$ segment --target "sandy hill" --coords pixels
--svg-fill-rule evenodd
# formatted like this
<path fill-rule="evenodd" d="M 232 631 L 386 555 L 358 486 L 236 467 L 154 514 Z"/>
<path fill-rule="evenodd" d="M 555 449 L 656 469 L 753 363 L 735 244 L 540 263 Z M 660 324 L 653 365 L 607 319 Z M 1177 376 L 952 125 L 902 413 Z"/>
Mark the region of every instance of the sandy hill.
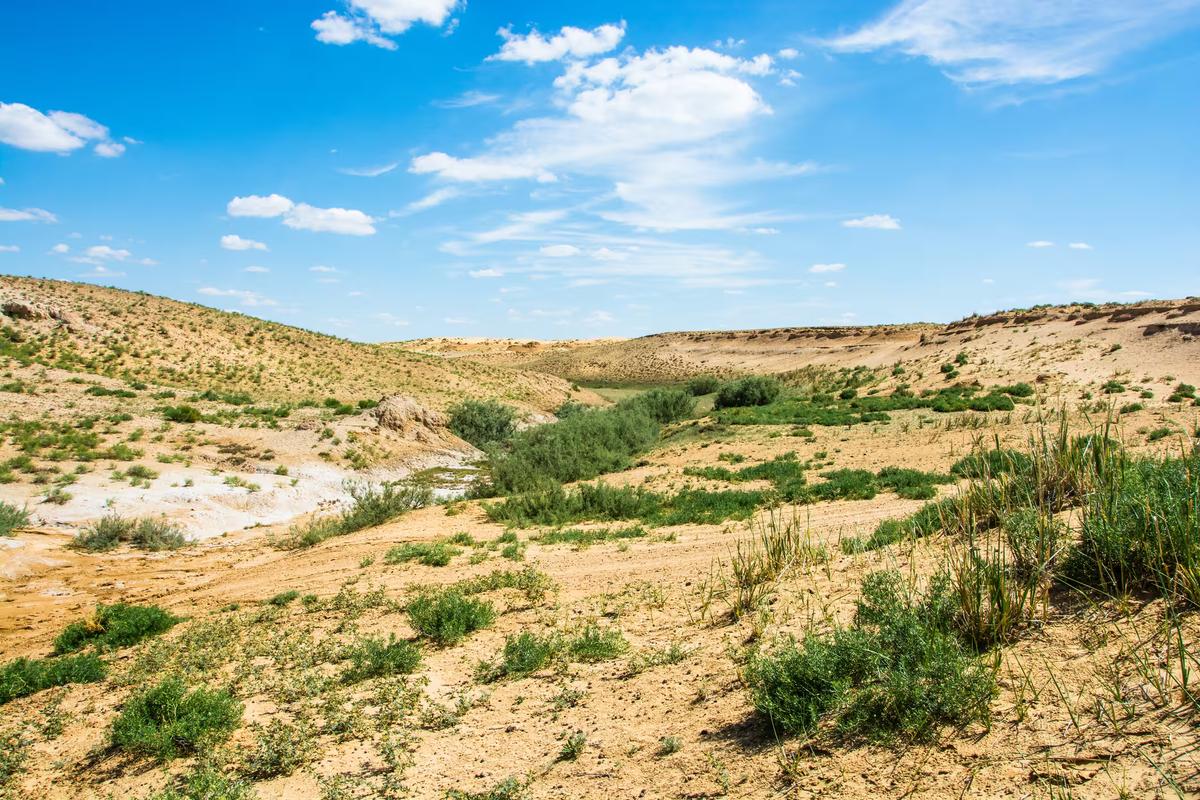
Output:
<path fill-rule="evenodd" d="M 379 345 L 358 343 L 247 316 L 141 293 L 77 283 L 5 276 L 0 277 L 0 309 L 6 332 L 0 345 L 5 354 L 47 366 L 180 388 L 250 393 L 258 401 L 292 401 L 333 396 L 350 401 L 401 393 L 409 395 L 440 409 L 466 396 L 498 398 L 528 409 L 552 410 L 571 394 L 569 384 L 545 373 L 522 372 Z"/>
<path fill-rule="evenodd" d="M 433 353 L 453 352 L 456 357 L 537 370 L 585 383 L 618 382 L 647 383 L 684 380 L 698 374 L 784 373 L 813 365 L 836 367 L 885 367 L 897 363 L 935 368 L 965 350 L 974 364 L 986 364 L 988 377 L 1031 380 L 1043 375 L 1083 384 L 1125 373 L 1192 380 L 1200 374 L 1200 300 L 1193 298 L 1128 304 L 1082 304 L 1037 308 L 970 317 L 953 323 L 839 327 L 798 327 L 733 331 L 704 331 L 663 333 L 625 340 L 549 342 L 434 340 L 403 344 Z"/>

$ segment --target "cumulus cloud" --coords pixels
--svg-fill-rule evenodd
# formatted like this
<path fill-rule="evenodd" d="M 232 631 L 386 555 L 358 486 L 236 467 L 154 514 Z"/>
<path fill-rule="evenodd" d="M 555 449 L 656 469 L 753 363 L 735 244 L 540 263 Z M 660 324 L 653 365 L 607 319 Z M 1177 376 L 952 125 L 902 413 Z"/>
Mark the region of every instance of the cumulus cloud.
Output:
<path fill-rule="evenodd" d="M 852 228 L 886 230 L 901 230 L 901 225 L 899 220 L 887 214 L 874 214 L 859 218 L 846 220 L 842 222 L 843 227 Z"/>
<path fill-rule="evenodd" d="M 818 274 L 823 273 L 830 273 L 839 272 L 845 269 L 846 265 L 843 263 L 818 263 L 813 265 L 809 268 L 809 272 Z"/>
<path fill-rule="evenodd" d="M 224 249 L 235 251 L 257 250 L 264 251 L 268 249 L 264 243 L 251 239 L 247 239 L 235 234 L 221 236 L 220 241 L 220 246 Z"/>
<path fill-rule="evenodd" d="M 50 248 L 50 252 L 54 254 L 59 254 L 59 255 L 68 253 L 70 249 L 69 245 L 63 243 L 59 243 Z"/>
<path fill-rule="evenodd" d="M 548 38 L 534 30 L 525 35 L 514 34 L 509 27 L 501 28 L 497 33 L 505 40 L 499 52 L 489 58 L 489 60 L 518 61 L 528 64 L 560 60 L 566 58 L 584 58 L 608 52 L 617 46 L 625 34 L 626 27 L 623 21 L 618 24 L 607 24 L 596 27 L 590 31 L 570 26 L 563 27 L 559 33 Z"/>
<path fill-rule="evenodd" d="M 252 195 L 244 197 L 234 197 L 227 205 L 227 212 L 230 216 L 241 217 L 261 217 L 266 218 L 280 216 L 293 208 L 294 204 L 289 198 L 276 194 L 264 196 Z"/>
<path fill-rule="evenodd" d="M 1091 245 L 1085 242 L 1072 242 L 1068 244 L 1069 249 L 1084 250 L 1092 250 L 1093 248 Z"/>
<path fill-rule="evenodd" d="M 310 24 L 318 40 L 326 44 L 345 45 L 360 41 L 393 51 L 397 46 L 392 37 L 403 33 L 418 22 L 440 28 L 459 4 L 459 0 L 347 0 L 344 14 L 331 9 Z"/>
<path fill-rule="evenodd" d="M 43 209 L 35 208 L 16 209 L 12 208 L 0 207 L 0 222 L 28 221 L 37 222 L 54 223 L 58 221 L 56 215 Z"/>
<path fill-rule="evenodd" d="M 81 114 L 61 111 L 51 111 L 45 114 L 38 110 L 22 103 L 0 103 L 0 142 L 19 148 L 33 151 L 66 154 L 84 147 L 90 142 L 95 142 L 94 152 L 104 157 L 116 157 L 125 152 L 125 145 L 112 141 L 107 127 Z"/>
<path fill-rule="evenodd" d="M 86 249 L 85 253 L 87 257 L 95 259 L 111 260 L 122 261 L 127 259 L 132 255 L 130 251 L 126 249 L 119 249 L 113 248 L 107 245 L 95 245 Z"/>
<path fill-rule="evenodd" d="M 286 197 L 276 194 L 265 196 L 234 197 L 226 206 L 229 216 L 266 218 L 281 217 L 285 226 L 295 229 L 360 236 L 371 235 L 376 232 L 374 218 L 359 210 L 339 208 L 320 208 L 304 203 L 296 203 Z"/>
<path fill-rule="evenodd" d="M 903 0 L 876 20 L 851 33 L 827 41 L 834 50 L 857 51 L 892 50 L 925 59 L 942 68 L 951 80 L 966 85 L 1052 84 L 1099 73 L 1125 53 L 1176 30 L 1181 22 L 1196 18 L 1200 3 L 1193 0 L 1014 0 Z"/>
<path fill-rule="evenodd" d="M 1035 240 L 1026 243 L 1027 247 L 1038 249 L 1049 248 L 1054 247 L 1054 242 L 1046 240 Z"/>
<path fill-rule="evenodd" d="M 498 269 L 492 268 L 484 268 L 482 269 L 469 271 L 468 273 L 471 278 L 480 279 L 498 278 L 503 277 L 504 273 Z"/>
<path fill-rule="evenodd" d="M 562 174 L 609 181 L 611 189 L 595 212 L 606 219 L 640 228 L 663 230 L 749 228 L 774 218 L 767 213 L 742 211 L 712 196 L 718 189 L 746 181 L 774 179 L 802 174 L 813 169 L 812 165 L 745 163 L 737 156 L 748 140 L 743 134 L 755 120 L 768 118 L 773 111 L 750 82 L 774 72 L 773 59 L 765 54 L 743 58 L 704 48 L 669 47 L 600 58 L 569 59 L 554 83 L 561 114 L 525 119 L 487 142 L 483 153 L 464 157 L 437 150 L 417 156 L 410 162 L 410 171 L 454 182 L 525 180 L 552 182 Z"/>

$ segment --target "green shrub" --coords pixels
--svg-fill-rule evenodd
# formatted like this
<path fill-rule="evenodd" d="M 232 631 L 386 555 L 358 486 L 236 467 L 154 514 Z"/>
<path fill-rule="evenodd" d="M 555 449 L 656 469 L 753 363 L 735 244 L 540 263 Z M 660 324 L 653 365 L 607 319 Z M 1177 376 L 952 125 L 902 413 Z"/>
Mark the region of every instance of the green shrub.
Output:
<path fill-rule="evenodd" d="M 1125 460 L 1104 490 L 1088 494 L 1082 508 L 1080 541 L 1064 565 L 1067 581 L 1111 593 L 1146 591 L 1200 605 L 1200 455 L 1194 454 L 1187 458 L 1146 458 Z"/>
<path fill-rule="evenodd" d="M 632 465 L 632 456 L 650 447 L 658 439 L 659 425 L 643 407 L 622 406 L 610 409 L 595 409 L 577 412 L 556 423 L 537 426 L 515 434 L 506 447 L 493 449 L 489 454 L 491 488 L 495 491 L 505 494 L 536 489 L 552 483 L 564 483 L 593 478 L 602 474 L 623 470 Z"/>
<path fill-rule="evenodd" d="M 415 560 L 426 566 L 437 567 L 448 565 L 453 557 L 462 552 L 457 548 L 445 542 L 434 542 L 430 543 L 407 543 L 390 548 L 385 555 L 385 564 L 397 564 Z"/>
<path fill-rule="evenodd" d="M 772 377 L 758 376 L 750 376 L 729 382 L 720 388 L 714 402 L 714 408 L 719 409 L 752 406 L 763 406 L 773 402 L 781 395 L 782 387 L 778 380 Z"/>
<path fill-rule="evenodd" d="M 897 573 L 877 573 L 867 577 L 852 626 L 827 635 L 810 634 L 802 643 L 787 642 L 751 661 L 746 674 L 754 707 L 782 732 L 807 736 L 815 734 L 820 722 L 829 716 L 842 735 L 876 741 L 929 741 L 942 726 L 987 720 L 996 676 L 959 642 L 952 629 L 953 607 L 945 580 L 936 581 L 923 599 L 909 594 Z"/>
<path fill-rule="evenodd" d="M 308 759 L 314 748 L 310 732 L 302 725 L 290 725 L 277 718 L 271 720 L 267 726 L 258 728 L 255 741 L 245 759 L 242 768 L 243 774 L 258 780 L 290 775 Z M 214 800 L 224 800 L 223 794 Z"/>
<path fill-rule="evenodd" d="M 19 658 L 0 666 L 0 704 L 56 686 L 79 683 L 93 683 L 102 680 L 107 672 L 107 667 L 95 654 L 89 654 L 42 659 Z"/>
<path fill-rule="evenodd" d="M 684 391 L 671 389 L 652 389 L 622 401 L 617 407 L 620 410 L 642 411 L 660 424 L 666 424 L 683 419 L 691 415 L 695 406 L 695 402 L 690 394 Z"/>
<path fill-rule="evenodd" d="M 563 649 L 563 642 L 560 635 L 552 634 L 543 637 L 531 632 L 523 632 L 518 635 L 507 635 L 499 663 L 493 664 L 485 662 L 480 665 L 478 672 L 480 680 L 491 682 L 504 678 L 521 678 L 539 671 L 547 666 Z"/>
<path fill-rule="evenodd" d="M 165 632 L 182 620 L 156 605 L 142 606 L 118 603 L 110 605 L 98 605 L 93 615 L 87 619 L 71 623 L 54 640 L 54 653 L 58 655 L 75 652 L 89 645 L 95 645 L 99 649 L 116 649 L 133 645 L 145 639 Z"/>
<path fill-rule="evenodd" d="M 272 597 L 267 601 L 269 605 L 280 607 L 285 607 L 294 601 L 300 596 L 298 590 L 288 590 L 277 594 Z"/>
<path fill-rule="evenodd" d="M 8 503 L 0 501 L 0 536 L 11 536 L 16 529 L 27 526 L 30 521 L 30 516 L 27 510 Z"/>
<path fill-rule="evenodd" d="M 397 640 L 394 635 L 389 635 L 389 639 L 385 641 L 377 638 L 366 638 L 359 641 L 351 648 L 348 655 L 350 664 L 343 673 L 342 680 L 347 683 L 353 683 L 372 678 L 398 674 L 410 674 L 416 670 L 421 660 L 421 652 L 417 646 L 405 640 Z"/>
<path fill-rule="evenodd" d="M 352 499 L 352 505 L 337 516 L 316 518 L 290 529 L 287 537 L 277 544 L 285 549 L 298 549 L 312 546 L 330 538 L 347 534 L 386 523 L 411 510 L 429 505 L 433 500 L 433 490 L 430 486 L 404 483 L 386 483 L 379 485 L 363 482 L 347 481 L 345 487 Z"/>
<path fill-rule="evenodd" d="M 598 662 L 615 658 L 628 649 L 628 644 L 620 630 L 614 627 L 602 627 L 591 622 L 579 634 L 571 639 L 568 645 L 568 651 L 573 660 L 586 663 Z"/>
<path fill-rule="evenodd" d="M 188 544 L 188 540 L 180 528 L 164 519 L 148 517 L 138 519 L 121 517 L 115 514 L 109 514 L 78 532 L 71 544 L 74 548 L 90 552 L 99 552 L 113 549 L 125 542 L 136 548 L 153 552 L 178 549 Z"/>
<path fill-rule="evenodd" d="M 516 423 L 516 411 L 513 407 L 492 401 L 467 400 L 450 407 L 449 412 L 450 417 L 449 428 L 453 433 L 476 447 L 483 448 L 491 444 L 507 441 L 515 431 Z"/>
<path fill-rule="evenodd" d="M 192 423 L 199 422 L 203 416 L 201 412 L 195 407 L 188 405 L 181 405 L 179 406 L 167 406 L 163 408 L 162 412 L 164 419 L 171 422 L 184 423 Z"/>
<path fill-rule="evenodd" d="M 587 521 L 617 521 L 638 519 L 650 525 L 714 524 L 730 519 L 747 519 L 766 499 L 762 492 L 683 490 L 673 495 L 659 494 L 640 487 L 613 487 L 603 483 L 580 484 L 572 492 L 554 484 L 540 490 L 513 495 L 500 502 L 487 505 L 484 510 L 490 520 L 518 526 L 541 525 L 564 525 Z"/>
<path fill-rule="evenodd" d="M 714 376 L 702 375 L 694 377 L 687 381 L 686 386 L 686 390 L 693 396 L 699 396 L 712 394 L 718 391 L 722 385 L 720 379 Z"/>
<path fill-rule="evenodd" d="M 495 617 L 494 607 L 488 602 L 475 600 L 454 589 L 423 593 L 410 602 L 407 609 L 410 623 L 418 633 L 443 646 L 456 644 L 472 632 L 491 625 Z"/>
<path fill-rule="evenodd" d="M 243 707 L 227 692 L 198 688 L 189 692 L 180 678 L 167 678 L 155 686 L 131 698 L 124 706 L 112 725 L 111 736 L 114 747 L 131 753 L 149 756 L 164 761 L 203 750 L 226 739 L 239 724 Z"/>
<path fill-rule="evenodd" d="M 193 772 L 175 779 L 174 784 L 150 796 L 147 800 L 254 800 L 255 796 L 251 782 L 237 778 L 228 777 L 216 768 L 211 766 L 197 766 Z"/>

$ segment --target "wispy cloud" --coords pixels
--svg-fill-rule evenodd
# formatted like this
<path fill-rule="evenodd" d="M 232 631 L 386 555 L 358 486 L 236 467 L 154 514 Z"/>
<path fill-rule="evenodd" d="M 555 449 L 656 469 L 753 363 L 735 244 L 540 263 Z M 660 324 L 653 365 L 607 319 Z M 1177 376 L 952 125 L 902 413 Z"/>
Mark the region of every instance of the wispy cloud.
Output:
<path fill-rule="evenodd" d="M 265 252 L 268 248 L 264 243 L 251 239 L 244 238 L 235 234 L 221 236 L 220 241 L 220 246 L 224 249 L 235 251 L 257 250 Z"/>
<path fill-rule="evenodd" d="M 501 95 L 472 90 L 463 93 L 455 97 L 433 101 L 434 106 L 446 109 L 456 109 L 467 108 L 491 104 L 499 100 Z"/>
<path fill-rule="evenodd" d="M 852 228 L 884 230 L 901 230 L 901 225 L 899 220 L 887 214 L 873 214 L 858 218 L 845 220 L 841 223 L 843 227 Z"/>
<path fill-rule="evenodd" d="M 37 208 L 31 208 L 19 209 L 0 207 L 0 222 L 29 221 L 35 222 L 54 223 L 58 221 L 57 217 L 52 213 L 43 209 Z"/>
<path fill-rule="evenodd" d="M 943 68 L 950 79 L 965 85 L 1050 84 L 1098 74 L 1124 54 L 1178 29 L 1185 21 L 1195 21 L 1200 4 L 1197 0 L 987 0 L 903 0 L 876 20 L 852 32 L 826 41 L 832 49 L 844 51 L 892 50 L 925 59 Z"/>
<path fill-rule="evenodd" d="M 338 171 L 347 175 L 361 177 L 377 177 L 391 172 L 400 166 L 400 162 L 391 162 L 385 164 L 372 167 L 356 168 L 339 168 Z"/>

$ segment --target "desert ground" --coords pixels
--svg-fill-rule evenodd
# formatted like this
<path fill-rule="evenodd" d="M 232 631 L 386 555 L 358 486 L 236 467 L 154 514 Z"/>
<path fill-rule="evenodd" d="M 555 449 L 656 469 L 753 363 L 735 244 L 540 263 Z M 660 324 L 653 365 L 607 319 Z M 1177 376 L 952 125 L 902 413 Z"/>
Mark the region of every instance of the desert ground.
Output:
<path fill-rule="evenodd" d="M 1 278 L 0 500 L 19 517 L 0 544 L 0 798 L 817 798 L 1123 798 L 1200 796 L 1200 510 L 1195 452 L 1200 431 L 1200 299 L 1031 308 L 942 324 L 666 333 L 628 340 L 530 341 L 443 339 L 364 345 L 161 298 L 66 282 Z M 1126 569 L 1086 582 L 1069 569 L 1101 518 L 1109 459 L 1187 470 L 1174 518 L 1188 551 L 1138 551 L 1139 564 L 1162 564 L 1161 580 Z M 865 586 L 881 573 L 893 576 L 910 615 L 887 646 L 920 638 L 936 655 L 904 653 L 850 681 L 813 655 L 875 628 L 862 604 Z M 599 441 L 559 438 L 545 475 L 517 474 L 513 454 L 581 418 L 641 414 L 646 393 L 685 408 L 636 426 L 640 440 L 596 467 L 568 465 L 563 448 L 594 457 Z M 220 702 L 191 729 L 138 728 L 129 721 L 155 687 L 172 680 Z M 1026 512 L 1056 532 L 1033 577 L 1017 570 L 1016 520 Z M 969 465 L 987 452 L 1027 454 L 1038 498 L 1012 500 L 1016 478 Z M 471 442 L 461 422 L 466 401 L 511 414 L 501 439 Z M 118 605 L 159 608 L 163 620 L 121 640 L 103 610 Z M 105 520 L 156 520 L 168 543 L 122 536 L 92 547 Z M 950 583 L 948 627 L 921 633 L 934 613 L 920 603 L 944 579 Z M 374 517 L 363 511 L 362 487 L 390 487 L 405 498 Z M 764 378 L 778 395 L 745 405 L 727 387 Z M 784 712 L 806 692 L 827 699 L 807 725 Z M 900 524 L 925 508 L 951 509 L 926 530 Z M 54 677 L 57 666 L 87 658 L 88 676 Z M 889 468 L 909 469 L 917 487 L 888 482 Z M 613 499 L 588 505 L 583 494 L 597 485 Z"/>

